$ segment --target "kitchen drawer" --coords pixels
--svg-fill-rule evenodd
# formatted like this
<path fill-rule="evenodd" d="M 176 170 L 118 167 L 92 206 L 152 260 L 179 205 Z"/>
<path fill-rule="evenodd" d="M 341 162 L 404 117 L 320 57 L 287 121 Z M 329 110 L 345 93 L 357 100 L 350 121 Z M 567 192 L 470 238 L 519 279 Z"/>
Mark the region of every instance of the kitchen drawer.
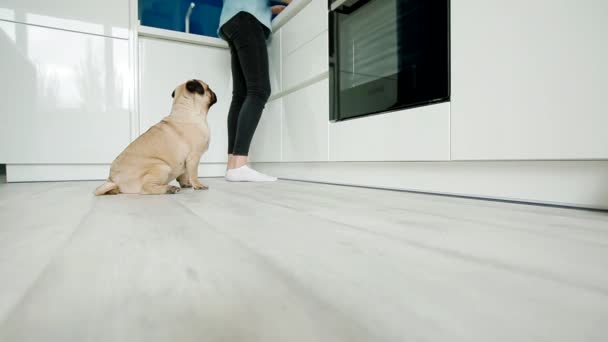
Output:
<path fill-rule="evenodd" d="M 327 30 L 325 32 L 288 55 L 283 55 L 282 82 L 283 90 L 288 90 L 328 71 L 328 39 Z"/>
<path fill-rule="evenodd" d="M 353 119 L 330 124 L 330 161 L 448 161 L 450 157 L 450 103 L 445 103 L 425 106 Z"/>
<path fill-rule="evenodd" d="M 284 55 L 290 54 L 298 48 L 313 40 L 317 36 L 328 29 L 328 20 L 327 1 L 319 0 L 312 1 L 284 26 L 282 30 L 284 34 L 282 47 Z"/>

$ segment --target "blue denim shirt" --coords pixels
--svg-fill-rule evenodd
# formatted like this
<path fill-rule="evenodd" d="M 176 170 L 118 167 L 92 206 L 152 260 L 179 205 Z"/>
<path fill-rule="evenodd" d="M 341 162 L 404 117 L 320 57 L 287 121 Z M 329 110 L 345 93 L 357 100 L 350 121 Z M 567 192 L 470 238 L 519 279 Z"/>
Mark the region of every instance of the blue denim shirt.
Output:
<path fill-rule="evenodd" d="M 218 35 L 222 37 L 220 30 L 224 24 L 241 11 L 247 12 L 253 15 L 262 24 L 267 27 L 270 32 L 271 28 L 271 7 L 269 4 L 268 0 L 224 0 L 218 30 Z"/>

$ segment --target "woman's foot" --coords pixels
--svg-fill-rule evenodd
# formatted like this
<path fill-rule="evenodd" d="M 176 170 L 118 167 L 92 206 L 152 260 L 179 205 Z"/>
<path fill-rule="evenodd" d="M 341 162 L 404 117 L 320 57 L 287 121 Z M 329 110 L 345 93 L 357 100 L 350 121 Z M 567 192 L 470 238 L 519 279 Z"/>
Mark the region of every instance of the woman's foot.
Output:
<path fill-rule="evenodd" d="M 227 181 L 234 182 L 272 182 L 278 179 L 275 177 L 269 176 L 254 170 L 250 168 L 246 165 L 242 165 L 244 166 L 227 170 L 225 178 Z"/>

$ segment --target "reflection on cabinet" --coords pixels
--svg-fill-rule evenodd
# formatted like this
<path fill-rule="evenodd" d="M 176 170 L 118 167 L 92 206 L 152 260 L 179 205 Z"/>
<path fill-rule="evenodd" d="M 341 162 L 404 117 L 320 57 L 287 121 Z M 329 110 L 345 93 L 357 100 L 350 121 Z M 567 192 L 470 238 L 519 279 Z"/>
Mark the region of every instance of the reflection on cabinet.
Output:
<path fill-rule="evenodd" d="M 282 123 L 283 99 L 277 99 L 266 104 L 266 106 L 259 123 L 251 145 L 250 160 L 254 162 L 281 162 L 281 127 Z"/>
<path fill-rule="evenodd" d="M 594 159 L 608 158 L 608 118 L 605 99 L 608 92 L 608 46 L 606 42 L 608 2 L 589 0 L 573 2 L 542 0 L 532 2 L 520 0 L 501 3 L 481 0 L 465 0 L 452 2 L 452 157 L 457 160 Z"/>
<path fill-rule="evenodd" d="M 0 103 L 0 163 L 14 164 L 21 163 L 55 164 L 64 163 L 109 163 L 130 141 L 130 120 L 129 97 L 131 82 L 129 63 L 128 41 L 124 40 L 9 22 L 0 21 L 0 74 L 4 78 L 0 85 L 0 93 L 3 99 Z"/>
<path fill-rule="evenodd" d="M 329 113 L 328 92 L 328 83 L 327 79 L 289 94 L 284 97 L 284 107 L 282 141 L 283 141 L 283 161 L 328 161 L 328 117 Z"/>
<path fill-rule="evenodd" d="M 202 162 L 225 162 L 227 158 L 227 145 L 226 120 L 231 98 L 232 81 L 230 67 L 230 57 L 228 49 L 149 38 L 140 38 L 140 111 L 140 132 L 142 133 L 170 113 L 172 101 L 171 94 L 176 86 L 190 79 L 200 79 L 206 82 L 217 95 L 218 101 L 211 109 L 208 115 L 208 122 L 211 133 L 211 141 L 209 150 L 203 157 Z"/>
<path fill-rule="evenodd" d="M 88 1 L 66 0 L 42 1 L 38 0 L 3 0 L 0 4 L 0 19 L 74 31 L 128 39 L 129 27 L 129 1 L 121 0 Z"/>

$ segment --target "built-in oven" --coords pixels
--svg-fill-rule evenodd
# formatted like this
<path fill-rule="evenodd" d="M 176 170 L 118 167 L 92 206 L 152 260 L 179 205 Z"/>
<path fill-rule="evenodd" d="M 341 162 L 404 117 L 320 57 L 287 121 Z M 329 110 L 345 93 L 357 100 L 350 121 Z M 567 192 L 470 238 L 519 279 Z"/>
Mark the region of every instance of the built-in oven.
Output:
<path fill-rule="evenodd" d="M 448 101 L 450 96 L 449 15 L 449 0 L 329 0 L 329 22 L 330 120 L 339 121 L 372 114 Z"/>

